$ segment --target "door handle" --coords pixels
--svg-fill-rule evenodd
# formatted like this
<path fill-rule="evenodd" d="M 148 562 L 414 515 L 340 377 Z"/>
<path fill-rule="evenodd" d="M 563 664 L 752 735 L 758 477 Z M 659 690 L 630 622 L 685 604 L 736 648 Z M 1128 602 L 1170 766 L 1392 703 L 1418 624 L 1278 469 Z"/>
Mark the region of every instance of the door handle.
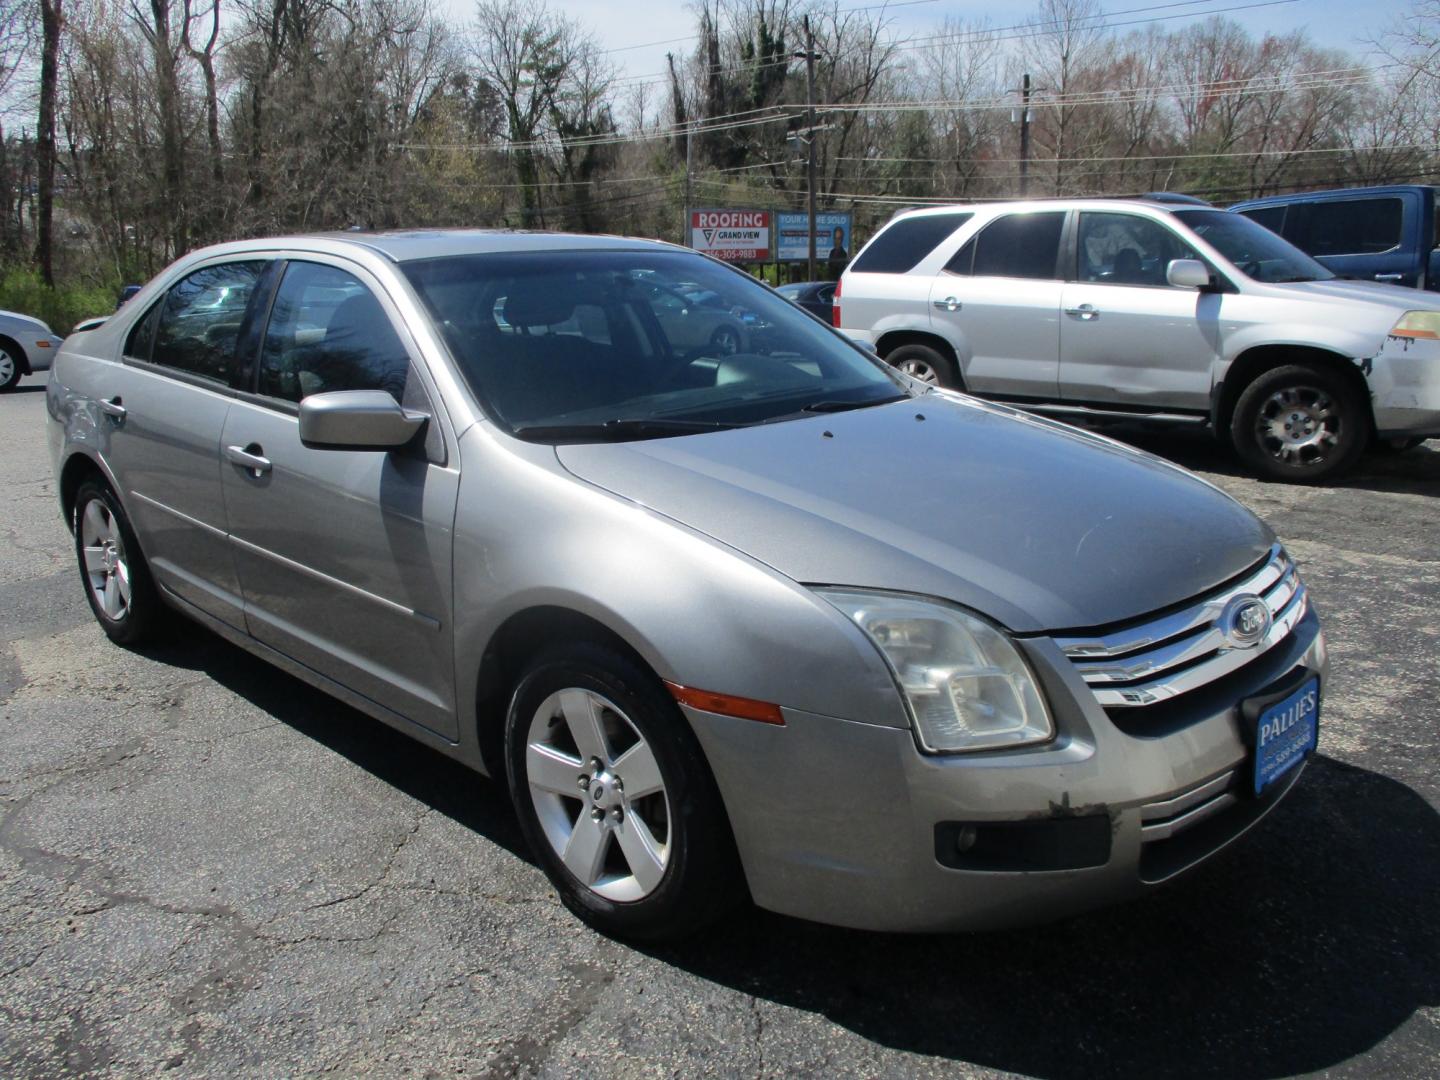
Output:
<path fill-rule="evenodd" d="M 116 396 L 111 399 L 98 401 L 98 408 L 106 415 L 118 420 L 123 420 L 126 415 L 126 410 L 123 406 L 121 397 Z"/>
<path fill-rule="evenodd" d="M 252 443 L 244 447 L 236 446 L 227 446 L 225 451 L 227 459 L 233 464 L 243 468 L 258 477 L 270 471 L 272 467 L 271 461 L 263 455 L 263 448 L 257 443 Z"/>
<path fill-rule="evenodd" d="M 1375 281 L 1398 282 L 1403 280 L 1404 275 L 1400 273 L 1382 273 L 1374 275 Z"/>
<path fill-rule="evenodd" d="M 1087 303 L 1074 307 L 1064 309 L 1066 314 L 1078 317 L 1083 320 L 1092 320 L 1099 317 L 1100 312 L 1092 305 Z"/>
<path fill-rule="evenodd" d="M 933 301 L 934 307 L 952 312 L 959 310 L 962 306 L 956 297 L 950 296 L 942 300 L 937 300 Z"/>

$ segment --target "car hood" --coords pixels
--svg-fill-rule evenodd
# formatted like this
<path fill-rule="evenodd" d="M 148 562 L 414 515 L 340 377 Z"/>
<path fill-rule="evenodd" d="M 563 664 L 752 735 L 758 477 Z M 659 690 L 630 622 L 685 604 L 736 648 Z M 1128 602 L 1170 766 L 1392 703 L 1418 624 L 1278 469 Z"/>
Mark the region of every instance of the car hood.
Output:
<path fill-rule="evenodd" d="M 40 319 L 17 312 L 9 311 L 0 311 L 0 321 L 14 321 L 22 324 L 29 330 L 38 332 L 42 334 L 51 334 L 50 327 Z"/>
<path fill-rule="evenodd" d="M 800 582 L 885 589 L 943 597 L 984 613 L 1017 633 L 1088 627 L 1121 621 L 1189 599 L 1238 575 L 1266 555 L 1275 537 L 1259 519 L 1214 487 L 1170 463 L 1075 429 L 946 393 L 934 392 L 914 400 L 848 412 L 679 438 L 611 444 L 557 446 L 559 462 L 572 474 L 713 537 Z"/>
<path fill-rule="evenodd" d="M 1333 279 L 1321 281 L 1280 283 L 1270 283 L 1265 287 L 1280 291 L 1288 296 L 1298 295 L 1324 302 L 1342 301 L 1348 305 L 1364 304 L 1386 312 L 1393 312 L 1396 320 L 1404 311 L 1440 308 L 1440 302 L 1432 293 L 1397 285 L 1359 280 Z"/>

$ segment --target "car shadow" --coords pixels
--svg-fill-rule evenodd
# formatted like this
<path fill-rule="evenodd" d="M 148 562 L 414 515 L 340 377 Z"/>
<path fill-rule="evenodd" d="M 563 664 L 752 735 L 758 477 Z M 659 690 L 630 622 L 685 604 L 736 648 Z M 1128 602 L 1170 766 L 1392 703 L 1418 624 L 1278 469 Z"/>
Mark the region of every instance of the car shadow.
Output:
<path fill-rule="evenodd" d="M 1440 440 L 1432 440 L 1402 454 L 1366 453 L 1353 468 L 1319 486 L 1331 488 L 1440 496 Z M 1144 430 L 1118 427 L 1105 430 L 1105 434 L 1192 470 L 1236 478 L 1253 478 L 1241 465 L 1231 450 L 1205 432 Z"/>
<path fill-rule="evenodd" d="M 16 395 L 38 393 L 43 394 L 46 390 L 46 385 L 45 378 L 43 375 L 39 377 L 41 381 L 35 382 L 17 384 L 8 392 Z"/>
<path fill-rule="evenodd" d="M 1440 1004 L 1440 816 L 1421 795 L 1395 780 L 1321 755 L 1284 803 L 1239 844 L 1191 875 L 1138 901 L 1042 927 L 978 935 L 906 936 L 844 931 L 748 908 L 689 942 L 641 950 L 697 977 L 782 1006 L 811 1012 L 883 1047 L 1047 1078 L 1152 1075 L 1239 1080 L 1324 1070 L 1369 1050 L 1407 1023 L 1418 1009 Z M 342 704 L 198 627 L 184 642 L 145 651 L 153 660 L 205 673 L 268 714 L 531 864 L 502 784 L 484 780 L 456 761 Z"/>

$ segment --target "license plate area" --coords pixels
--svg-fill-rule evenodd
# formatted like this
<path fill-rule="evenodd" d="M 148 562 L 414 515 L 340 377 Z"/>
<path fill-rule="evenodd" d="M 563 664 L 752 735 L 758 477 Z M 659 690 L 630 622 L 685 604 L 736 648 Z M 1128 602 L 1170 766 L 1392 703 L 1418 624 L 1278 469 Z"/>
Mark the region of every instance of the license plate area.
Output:
<path fill-rule="evenodd" d="M 1243 712 L 1247 722 L 1247 733 L 1252 751 L 1250 775 L 1251 794 L 1257 796 L 1300 764 L 1317 747 L 1320 700 L 1320 678 L 1312 672 L 1303 672 L 1298 680 L 1287 680 L 1287 686 L 1274 693 L 1263 695 L 1245 702 Z"/>

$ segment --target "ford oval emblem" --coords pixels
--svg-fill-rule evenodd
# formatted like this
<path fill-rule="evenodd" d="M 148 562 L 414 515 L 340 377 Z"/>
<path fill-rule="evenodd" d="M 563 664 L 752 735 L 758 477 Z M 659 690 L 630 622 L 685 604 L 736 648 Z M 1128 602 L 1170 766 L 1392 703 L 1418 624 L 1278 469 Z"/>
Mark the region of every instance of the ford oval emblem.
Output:
<path fill-rule="evenodd" d="M 1227 606 L 1218 624 L 1230 648 L 1251 648 L 1263 640 L 1270 631 L 1272 624 L 1272 615 L 1267 604 L 1259 597 L 1252 595 L 1242 595 L 1233 599 Z"/>

